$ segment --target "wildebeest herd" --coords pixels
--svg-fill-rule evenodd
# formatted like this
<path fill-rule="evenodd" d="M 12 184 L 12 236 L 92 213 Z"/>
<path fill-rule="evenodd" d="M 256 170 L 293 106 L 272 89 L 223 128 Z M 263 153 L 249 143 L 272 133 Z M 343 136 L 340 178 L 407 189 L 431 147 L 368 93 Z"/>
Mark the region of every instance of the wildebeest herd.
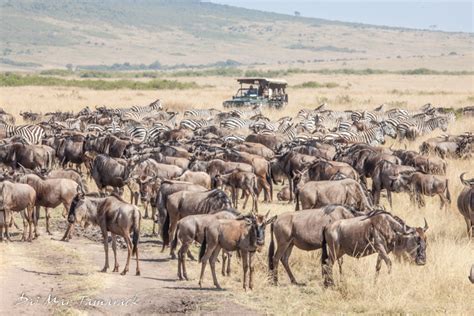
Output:
<path fill-rule="evenodd" d="M 164 109 L 159 99 L 148 105 L 114 109 L 105 107 L 85 108 L 77 113 L 59 112 L 43 114 L 21 111 L 25 125 L 16 125 L 14 116 L 0 109 L 0 162 L 3 166 L 0 175 L 0 237 L 10 239 L 9 229 L 14 223 L 14 213 L 19 212 L 23 220 L 22 240 L 30 241 L 39 236 L 37 228 L 41 207 L 45 208 L 46 232 L 51 234 L 50 210 L 63 204 L 68 226 L 62 240 L 70 240 L 75 224 L 99 226 L 103 236 L 106 259 L 102 272 L 108 269 L 108 235 L 110 231 L 114 256 L 114 272 L 118 271 L 117 236 L 122 236 L 129 252 L 123 274 L 128 272 L 131 255 L 136 255 L 136 274 L 140 275 L 139 262 L 140 225 L 143 219 L 153 220 L 153 235 L 161 234 L 162 248 L 170 246 L 170 256 L 178 259 L 178 278 L 187 280 L 186 257 L 193 258 L 189 247 L 194 243 L 200 243 L 201 285 L 207 262 L 211 267 L 214 285 L 219 288 L 215 267 L 220 251 L 222 255 L 222 275 L 229 275 L 231 255 L 236 252 L 243 262 L 243 288 L 253 287 L 253 255 L 264 247 L 266 227 L 270 225 L 271 240 L 268 251 L 268 265 L 274 284 L 278 283 L 278 265 L 282 263 L 292 283 L 298 283 L 288 263 L 293 247 L 308 251 L 322 248 L 321 265 L 325 286 L 333 285 L 332 266 L 336 261 L 342 270 L 342 256 L 362 257 L 377 253 L 376 272 L 380 270 L 382 261 L 391 269 L 390 252 L 422 266 L 430 259 L 426 257 L 428 221 L 421 227 L 414 227 L 380 206 L 381 192 L 385 191 L 391 209 L 393 193 L 408 192 L 413 203 L 423 207 L 425 196 L 439 196 L 441 208 L 448 207 L 452 200 L 446 175 L 447 165 L 445 158 L 472 159 L 474 137 L 471 132 L 430 138 L 422 143 L 419 152 L 381 147 L 387 137 L 412 140 L 437 129 L 444 131 L 457 118 L 452 111 L 427 104 L 415 112 L 394 108 L 386 110 L 381 106 L 372 111 L 333 111 L 325 103 L 314 109 L 301 109 L 295 117 L 282 117 L 275 122 L 264 116 L 261 108 L 231 110 L 226 112 L 213 109 L 188 110 L 182 114 Z M 458 209 L 465 219 L 469 238 L 474 237 L 474 181 L 462 173 L 460 179 L 465 188 L 457 198 Z M 277 194 L 278 201 L 288 201 L 288 209 L 295 203 L 295 209 L 281 214 L 259 213 L 259 196 L 263 192 L 263 203 L 272 202 L 276 185 L 281 188 Z M 124 188 L 130 190 L 130 204 L 123 199 Z M 239 199 L 244 199 L 242 210 L 250 209 L 249 213 L 239 212 Z M 88 184 L 92 178 L 98 191 L 91 191 Z M 469 278 L 474 281 L 474 271 Z"/>

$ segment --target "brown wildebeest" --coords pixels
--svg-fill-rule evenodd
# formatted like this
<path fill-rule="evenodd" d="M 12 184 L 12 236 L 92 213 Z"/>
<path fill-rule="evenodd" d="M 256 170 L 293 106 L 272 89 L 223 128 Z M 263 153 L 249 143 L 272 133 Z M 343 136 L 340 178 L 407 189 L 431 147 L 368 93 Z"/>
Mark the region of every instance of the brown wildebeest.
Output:
<path fill-rule="evenodd" d="M 232 194 L 231 195 L 234 208 L 238 209 L 238 190 L 242 189 L 245 199 L 243 207 L 244 210 L 246 206 L 250 195 L 252 198 L 252 212 L 255 211 L 258 213 L 258 203 L 257 196 L 258 192 L 257 183 L 257 177 L 254 173 L 250 172 L 235 171 L 225 175 L 216 175 L 215 180 L 216 187 L 220 187 L 223 185 L 230 186 Z"/>
<path fill-rule="evenodd" d="M 282 188 L 280 192 L 278 192 L 277 197 L 278 201 L 289 201 L 290 197 L 290 191 L 289 186 L 286 186 Z"/>
<path fill-rule="evenodd" d="M 186 170 L 185 172 L 180 175 L 180 176 L 175 178 L 174 180 L 188 182 L 195 184 L 200 185 L 208 189 L 211 189 L 211 178 L 208 173 L 200 171 L 194 171 Z"/>
<path fill-rule="evenodd" d="M 23 228 L 22 241 L 31 241 L 32 239 L 33 223 L 35 226 L 35 235 L 36 233 L 36 221 L 34 221 L 34 208 L 36 200 L 36 193 L 34 189 L 27 184 L 17 183 L 13 183 L 9 181 L 2 181 L 0 184 L 0 210 L 3 211 L 4 218 L 3 222 L 5 225 L 5 232 L 9 241 L 11 241 L 8 231 L 9 221 L 12 212 L 20 212 L 23 220 Z M 1 241 L 3 238 L 3 232 L 1 232 L 0 239 Z M 28 227 L 28 238 L 27 235 L 27 225 Z"/>
<path fill-rule="evenodd" d="M 167 213 L 165 222 L 163 226 L 162 233 L 163 244 L 169 244 L 170 239 L 174 236 L 176 229 L 178 220 L 189 215 L 200 214 L 210 214 L 222 211 L 232 207 L 231 202 L 227 195 L 221 190 L 216 189 L 203 192 L 181 191 L 168 196 L 166 207 Z M 172 251 L 170 252 L 171 258 L 176 259 L 176 254 Z"/>
<path fill-rule="evenodd" d="M 316 159 L 308 168 L 308 173 L 309 179 L 317 181 L 326 180 L 330 180 L 334 175 L 338 173 L 343 174 L 346 178 L 350 178 L 355 180 L 359 180 L 359 175 L 355 169 L 347 163 L 343 162 L 334 161 L 330 161 L 323 159 Z"/>
<path fill-rule="evenodd" d="M 381 190 L 386 188 L 387 194 L 387 198 L 392 209 L 392 197 L 391 192 L 396 192 L 409 191 L 408 183 L 406 180 L 417 170 L 410 166 L 399 165 L 385 160 L 380 160 L 372 171 L 372 193 L 374 205 L 379 205 Z"/>
<path fill-rule="evenodd" d="M 233 150 L 234 149 L 238 151 L 245 152 L 252 154 L 258 155 L 268 160 L 270 160 L 274 158 L 274 151 L 262 144 L 258 143 L 247 142 L 243 142 L 243 143 L 233 146 Z"/>
<path fill-rule="evenodd" d="M 457 200 L 457 204 L 459 212 L 463 215 L 466 222 L 468 238 L 474 237 L 474 179 L 469 179 L 471 180 L 464 179 L 465 172 L 460 175 L 461 183 L 465 186 L 459 195 Z"/>
<path fill-rule="evenodd" d="M 235 251 L 240 250 L 243 267 L 243 286 L 246 291 L 247 287 L 247 275 L 248 269 L 250 266 L 249 283 L 249 288 L 253 289 L 253 273 L 254 269 L 252 261 L 253 256 L 257 250 L 264 246 L 265 240 L 265 227 L 276 219 L 276 215 L 267 221 L 269 211 L 265 216 L 252 214 L 234 219 L 223 219 L 215 221 L 208 226 L 205 230 L 204 237 L 200 250 L 199 259 L 202 264 L 199 285 L 201 288 L 207 262 L 209 261 L 212 273 L 214 285 L 219 289 L 221 289 L 216 276 L 215 268 L 215 264 L 218 255 L 221 248 L 227 251 Z"/>
<path fill-rule="evenodd" d="M 430 196 L 438 195 L 440 198 L 440 210 L 444 207 L 448 210 L 448 203 L 451 204 L 451 198 L 448 183 L 448 179 L 420 172 L 414 172 L 408 180 L 411 187 L 411 200 L 418 203 L 418 207 L 424 207 L 425 203 L 423 195 Z"/>
<path fill-rule="evenodd" d="M 36 175 L 32 174 L 28 174 L 20 177 L 19 182 L 30 185 L 36 192 L 36 200 L 35 204 L 36 208 L 35 217 L 35 235 L 37 236 L 36 228 L 40 215 L 40 208 L 42 205 L 45 209 L 46 225 L 46 230 L 48 234 L 51 234 L 49 227 L 49 218 L 50 220 L 49 208 L 55 208 L 61 204 L 64 206 L 63 216 L 66 216 L 72 201 L 76 195 L 78 190 L 80 187 L 75 181 L 68 179 L 43 179 Z"/>
<path fill-rule="evenodd" d="M 70 179 L 76 182 L 80 186 L 81 186 L 83 191 L 86 193 L 88 192 L 88 188 L 86 182 L 78 171 L 71 169 L 59 169 L 57 170 L 41 170 L 41 175 L 49 179 L 60 179 L 58 178 Z"/>
<path fill-rule="evenodd" d="M 82 227 L 86 227 L 92 224 L 99 225 L 103 236 L 103 241 L 105 253 L 105 265 L 101 272 L 106 272 L 109 267 L 108 246 L 108 232 L 111 231 L 112 243 L 112 247 L 114 255 L 114 268 L 113 272 L 118 272 L 119 266 L 117 258 L 117 253 L 116 236 L 118 235 L 123 237 L 127 245 L 128 254 L 125 267 L 121 274 L 124 275 L 129 271 L 130 256 L 136 255 L 136 275 L 140 275 L 139 262 L 138 246 L 140 231 L 141 215 L 139 209 L 135 206 L 126 202 L 118 196 L 114 195 L 102 198 L 98 198 L 86 196 L 79 192 L 74 198 L 69 209 L 68 219 L 69 225 L 64 237 L 69 236 L 69 231 L 74 223 L 79 223 Z M 132 232 L 132 240 L 129 238 Z"/>
<path fill-rule="evenodd" d="M 410 228 L 403 223 L 400 219 L 394 217 L 389 213 L 384 211 L 376 210 L 365 216 L 338 220 L 330 224 L 325 228 L 323 233 L 322 252 L 321 262 L 322 266 L 322 272 L 325 286 L 330 286 L 334 284 L 332 276 L 332 267 L 335 261 L 339 260 L 345 254 L 357 258 L 364 257 L 376 253 L 378 254 L 376 269 L 377 276 L 381 268 L 382 260 L 384 260 L 390 274 L 392 264 L 388 254 L 397 247 L 397 252 L 406 251 L 418 266 L 426 264 L 426 237 L 425 233 L 428 227 L 425 219 L 425 227 Z"/>
<path fill-rule="evenodd" d="M 157 222 L 159 222 L 161 226 L 161 234 L 165 223 L 167 215 L 166 205 L 167 203 L 168 197 L 177 192 L 186 191 L 203 192 L 208 190 L 204 187 L 186 182 L 177 181 L 171 180 L 162 181 L 158 191 L 152 191 L 150 199 L 152 206 L 156 209 L 157 217 Z M 162 251 L 164 251 L 164 247 L 169 243 L 163 239 L 164 242 Z M 166 234 L 163 238 L 167 238 Z"/>
<path fill-rule="evenodd" d="M 289 259 L 294 246 L 305 251 L 320 249 L 322 245 L 324 227 L 338 219 L 352 218 L 357 215 L 362 215 L 365 213 L 360 213 L 351 208 L 340 205 L 329 205 L 319 209 L 309 209 L 296 212 L 287 212 L 280 214 L 271 226 L 271 242 L 269 246 L 268 259 L 269 269 L 273 276 L 274 285 L 278 283 L 278 267 L 279 261 L 281 261 L 290 279 L 291 283 L 298 284 L 290 268 Z M 277 248 L 275 253 L 275 244 L 274 237 L 276 240 Z"/>
<path fill-rule="evenodd" d="M 310 181 L 306 183 L 301 187 L 296 189 L 296 211 L 300 210 L 300 202 L 302 209 L 312 209 L 321 207 L 332 204 L 336 204 L 352 206 L 361 211 L 368 211 L 372 209 L 371 204 L 366 196 L 364 189 L 358 182 L 352 179 L 341 179 L 343 180 L 329 181 Z"/>
<path fill-rule="evenodd" d="M 176 234 L 171 245 L 172 251 L 175 251 L 179 240 L 181 242 L 181 246 L 178 252 L 178 276 L 180 280 L 184 279 L 188 280 L 185 264 L 185 255 L 188 251 L 191 244 L 195 241 L 201 244 L 203 241 L 205 228 L 218 219 L 232 219 L 240 215 L 236 210 L 231 209 L 213 214 L 206 214 L 192 215 L 185 217 L 178 221 Z M 225 275 L 225 265 L 227 258 L 223 253 L 222 274 Z M 230 275 L 230 252 L 227 264 L 227 274 Z"/>

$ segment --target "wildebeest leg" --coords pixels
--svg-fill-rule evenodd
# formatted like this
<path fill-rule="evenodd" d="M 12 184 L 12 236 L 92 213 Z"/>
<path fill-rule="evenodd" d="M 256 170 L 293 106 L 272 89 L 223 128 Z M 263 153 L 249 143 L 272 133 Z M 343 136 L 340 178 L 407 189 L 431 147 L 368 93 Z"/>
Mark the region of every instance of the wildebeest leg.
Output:
<path fill-rule="evenodd" d="M 183 242 L 178 252 L 178 278 L 181 280 L 185 279 L 188 280 L 185 264 L 185 255 L 189 248 L 190 243 L 186 242 Z"/>
<path fill-rule="evenodd" d="M 73 226 L 74 224 L 69 223 L 65 233 L 62 238 L 61 241 L 68 241 L 70 239 L 71 233 L 73 229 Z"/>
<path fill-rule="evenodd" d="M 289 246 L 284 253 L 281 259 L 282 263 L 289 277 L 292 284 L 296 284 L 297 285 L 299 284 L 296 280 L 290 268 L 289 263 L 289 258 L 291 255 L 292 250 L 293 248 L 293 244 L 290 244 Z"/>
<path fill-rule="evenodd" d="M 169 236 L 169 240 L 171 240 L 174 238 L 177 227 L 177 225 L 178 219 L 175 219 L 170 216 L 170 223 Z M 170 253 L 171 259 L 176 259 L 176 255 L 174 250 L 171 246 L 170 249 Z"/>
<path fill-rule="evenodd" d="M 226 270 L 227 276 L 230 276 L 231 274 L 231 264 L 232 252 L 228 251 L 230 252 L 227 252 L 227 266 Z"/>
<path fill-rule="evenodd" d="M 28 239 L 27 239 L 30 243 L 32 240 L 32 236 L 34 221 L 34 207 L 35 206 L 31 205 L 27 207 L 27 211 L 26 215 L 27 215 L 29 229 L 28 232 Z"/>
<path fill-rule="evenodd" d="M 243 268 L 243 286 L 244 290 L 247 290 L 247 281 L 248 263 L 248 252 L 244 250 L 241 250 L 241 256 Z"/>
<path fill-rule="evenodd" d="M 36 206 L 36 208 L 34 218 L 34 228 L 35 238 L 37 238 L 39 236 L 37 228 L 40 215 L 40 206 Z"/>
<path fill-rule="evenodd" d="M 238 189 L 232 186 L 231 189 L 232 200 L 234 208 L 238 209 Z"/>
<path fill-rule="evenodd" d="M 448 208 L 448 200 L 443 195 L 443 193 L 440 193 L 438 194 L 440 198 L 440 209 L 441 211 L 444 207 L 447 212 Z"/>
<path fill-rule="evenodd" d="M 387 266 L 389 275 L 391 273 L 391 269 L 392 265 L 391 261 L 388 256 L 388 255 L 384 246 L 384 242 L 377 231 L 375 231 L 374 242 L 374 247 L 379 255 L 379 257 L 377 258 L 383 259 Z"/>
<path fill-rule="evenodd" d="M 342 276 L 342 269 L 343 259 L 341 256 L 339 259 L 338 257 L 337 263 L 338 261 L 339 271 L 340 275 Z"/>
<path fill-rule="evenodd" d="M 190 250 L 188 249 L 187 251 L 187 255 L 188 259 L 192 261 L 196 261 L 196 260 Z"/>
<path fill-rule="evenodd" d="M 27 239 L 27 232 L 28 224 L 29 220 L 27 219 L 28 217 L 24 210 L 22 210 L 21 213 L 21 215 L 23 223 L 23 231 L 21 241 L 26 241 Z M 31 230 L 31 227 L 30 228 Z"/>
<path fill-rule="evenodd" d="M 467 230 L 468 238 L 472 238 L 470 237 L 474 236 L 474 229 L 473 227 L 474 223 L 472 223 L 470 219 L 465 217 L 465 221 L 467 226 Z"/>
<path fill-rule="evenodd" d="M 387 198 L 390 206 L 390 209 L 393 209 L 392 202 L 392 198 L 391 191 L 388 189 L 386 189 L 387 194 Z"/>
<path fill-rule="evenodd" d="M 227 259 L 227 252 L 224 250 L 222 250 L 222 255 L 221 253 L 222 259 L 222 275 L 225 276 L 226 276 L 225 267 Z"/>
<path fill-rule="evenodd" d="M 253 257 L 255 253 L 256 252 L 250 252 L 248 256 L 248 261 L 250 270 L 249 277 L 249 287 L 252 291 L 253 287 L 253 279 L 254 267 L 252 261 Z"/>
<path fill-rule="evenodd" d="M 7 240 L 11 242 L 12 241 L 10 237 L 9 228 L 12 216 L 12 214 L 8 215 L 9 213 L 9 211 L 5 210 L 3 211 L 4 221 L 5 233 Z"/>
<path fill-rule="evenodd" d="M 157 214 L 156 209 L 155 207 L 151 207 L 152 217 L 153 225 L 152 230 L 152 234 L 153 236 L 157 236 L 158 235 L 156 229 Z"/>
<path fill-rule="evenodd" d="M 105 263 L 104 268 L 100 271 L 102 272 L 106 272 L 109 267 L 108 247 L 108 233 L 106 227 L 101 227 L 101 232 L 102 230 L 104 248 L 105 256 Z"/>
<path fill-rule="evenodd" d="M 115 234 L 111 233 L 112 243 L 112 248 L 114 256 L 114 267 L 113 272 L 118 272 L 119 266 L 117 258 L 117 237 Z"/>
<path fill-rule="evenodd" d="M 243 209 L 245 209 L 250 196 L 250 192 L 246 189 L 242 189 L 242 190 L 245 194 L 245 198 L 243 206 Z M 254 211 L 254 206 L 252 206 L 252 211 Z"/>
<path fill-rule="evenodd" d="M 125 275 L 129 270 L 129 266 L 132 250 L 132 243 L 130 239 L 130 236 L 128 232 L 123 231 L 122 237 L 124 238 L 127 245 L 127 259 L 126 264 L 124 269 L 121 273 L 121 275 Z M 137 262 L 138 264 L 138 259 Z M 137 268 L 138 269 L 138 265 Z M 136 270 L 138 271 L 140 270 Z"/>
<path fill-rule="evenodd" d="M 48 208 L 45 208 L 45 212 L 46 224 L 46 232 L 50 235 L 52 235 L 51 231 L 50 233 L 49 225 L 49 221 L 50 217 L 49 210 Z"/>
<path fill-rule="evenodd" d="M 215 288 L 221 289 L 221 288 L 218 282 L 216 273 L 215 269 L 215 265 L 219 252 L 221 248 L 217 245 L 212 253 L 212 254 L 209 261 L 210 263 L 211 270 L 214 284 L 217 287 Z"/>
<path fill-rule="evenodd" d="M 278 269 L 279 263 L 284 254 L 289 246 L 290 246 L 290 243 L 287 243 L 281 244 L 277 241 L 278 247 L 277 245 L 277 250 L 272 259 L 273 264 L 273 268 L 271 272 L 272 272 L 273 280 L 274 285 L 278 285 Z M 287 271 L 288 276 L 291 278 L 290 276 Z"/>
<path fill-rule="evenodd" d="M 377 258 L 376 269 L 375 281 L 377 280 L 382 264 L 382 258 L 380 254 L 379 254 Z"/>

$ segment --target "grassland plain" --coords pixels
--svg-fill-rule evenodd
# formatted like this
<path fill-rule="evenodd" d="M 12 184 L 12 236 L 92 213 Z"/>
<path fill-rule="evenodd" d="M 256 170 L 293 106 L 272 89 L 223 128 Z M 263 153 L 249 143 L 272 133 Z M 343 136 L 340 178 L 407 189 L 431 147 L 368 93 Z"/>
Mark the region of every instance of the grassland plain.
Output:
<path fill-rule="evenodd" d="M 398 313 L 429 314 L 459 314 L 472 315 L 474 311 L 474 288 L 467 279 L 469 268 L 474 262 L 474 243 L 467 238 L 464 221 L 457 209 L 455 201 L 462 188 L 459 178 L 460 173 L 466 171 L 473 175 L 473 160 L 448 160 L 448 170 L 447 175 L 453 200 L 447 212 L 439 209 L 439 198 L 427 198 L 427 206 L 419 210 L 410 204 L 408 195 L 401 193 L 394 196 L 393 213 L 405 219 L 409 225 L 421 226 L 425 217 L 429 224 L 428 236 L 427 265 L 420 267 L 395 260 L 392 274 L 388 275 L 384 265 L 378 281 L 374 282 L 376 255 L 361 259 L 345 258 L 343 268 L 343 276 L 335 275 L 337 286 L 333 289 L 326 290 L 322 288 L 320 265 L 320 252 L 303 252 L 294 248 L 290 263 L 298 281 L 306 283 L 305 287 L 290 285 L 284 270 L 280 269 L 280 286 L 275 287 L 270 284 L 267 273 L 267 246 L 262 252 L 257 254 L 255 288 L 252 292 L 244 292 L 241 288 L 241 267 L 236 259 L 233 264 L 234 274 L 229 278 L 219 277 L 222 286 L 227 289 L 221 296 L 259 311 L 275 314 Z M 436 106 L 458 107 L 472 105 L 473 95 L 473 76 L 407 76 L 390 74 L 369 76 L 341 75 L 298 74 L 289 78 L 291 86 L 313 81 L 324 83 L 331 82 L 338 83 L 338 87 L 324 88 L 289 89 L 290 103 L 283 111 L 264 111 L 268 116 L 275 118 L 286 115 L 294 115 L 302 108 L 312 108 L 323 102 L 327 102 L 330 109 L 371 109 L 382 103 L 392 106 L 399 106 L 413 110 L 428 102 Z M 104 105 L 115 107 L 147 104 L 157 98 L 161 98 L 168 109 L 181 111 L 190 108 L 221 107 L 221 101 L 227 98 L 237 89 L 234 80 L 224 80 L 220 77 L 185 77 L 178 80 L 187 81 L 197 81 L 201 84 L 215 86 L 211 88 L 184 90 L 137 91 L 127 90 L 99 91 L 67 87 L 0 87 L 1 107 L 16 115 L 25 110 L 44 112 L 58 110 L 78 111 L 85 106 Z M 295 210 L 293 205 L 276 201 L 269 204 L 261 204 L 260 209 L 263 213 L 270 209 L 272 215 Z M 449 127 L 448 133 L 474 132 L 474 124 L 470 118 L 461 118 Z M 385 145 L 416 150 L 424 139 L 442 133 L 436 132 L 408 144 L 390 140 Z M 188 264 L 189 274 L 195 279 L 182 284 L 197 287 L 198 265 L 192 261 Z M 145 219 L 143 229 L 145 234 L 151 233 L 151 222 Z M 212 286 L 209 269 L 205 279 L 205 285 Z M 393 93 L 394 89 L 408 93 Z M 105 278 L 100 273 L 92 277 Z M 159 256 L 157 249 L 150 249 Z M 155 269 L 161 269 L 158 261 Z M 41 242 L 37 247 L 46 247 Z M 68 262 L 73 266 L 80 263 Z"/>

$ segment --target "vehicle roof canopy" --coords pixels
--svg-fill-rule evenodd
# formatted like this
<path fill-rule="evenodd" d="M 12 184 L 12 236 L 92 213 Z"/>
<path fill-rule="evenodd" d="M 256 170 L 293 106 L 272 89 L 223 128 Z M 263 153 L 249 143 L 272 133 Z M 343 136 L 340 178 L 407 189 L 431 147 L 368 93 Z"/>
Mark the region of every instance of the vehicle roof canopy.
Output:
<path fill-rule="evenodd" d="M 265 86 L 276 87 L 286 87 L 287 85 L 287 81 L 282 79 L 278 79 L 260 78 L 240 78 L 236 80 L 241 84 L 261 84 Z"/>

